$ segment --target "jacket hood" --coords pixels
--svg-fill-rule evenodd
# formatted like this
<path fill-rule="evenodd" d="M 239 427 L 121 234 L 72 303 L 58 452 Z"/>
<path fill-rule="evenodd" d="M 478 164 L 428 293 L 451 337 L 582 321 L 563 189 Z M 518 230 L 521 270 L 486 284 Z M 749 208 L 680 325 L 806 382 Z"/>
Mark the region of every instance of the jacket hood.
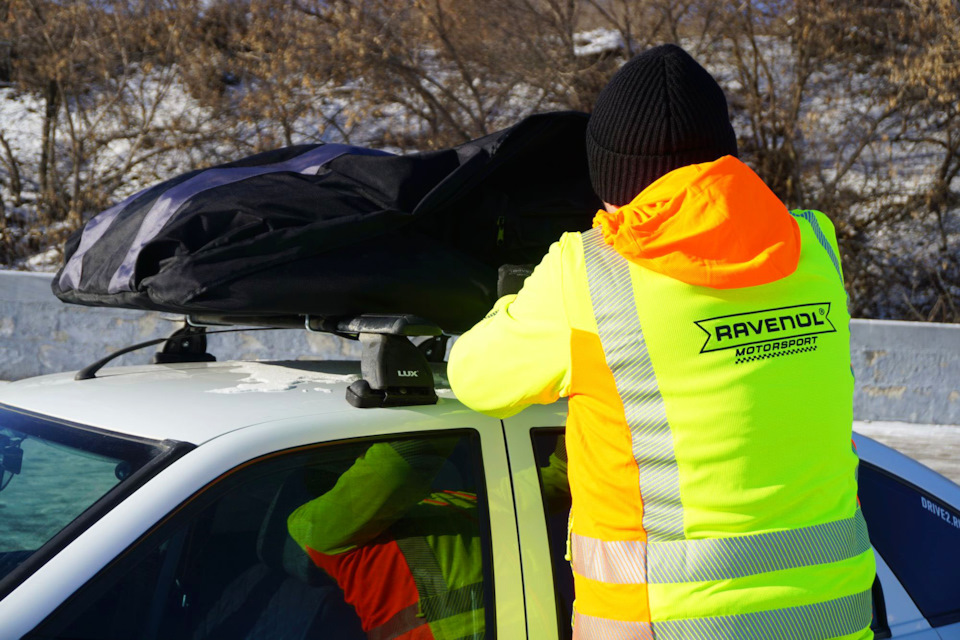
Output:
<path fill-rule="evenodd" d="M 792 274 L 798 265 L 801 244 L 799 226 L 776 196 L 750 168 L 733 156 L 724 156 L 718 160 L 679 168 L 663 176 L 643 190 L 633 201 L 614 212 L 598 211 L 593 225 L 601 227 L 605 241 L 630 261 L 688 284 L 721 289 L 746 287 L 769 283 Z"/>

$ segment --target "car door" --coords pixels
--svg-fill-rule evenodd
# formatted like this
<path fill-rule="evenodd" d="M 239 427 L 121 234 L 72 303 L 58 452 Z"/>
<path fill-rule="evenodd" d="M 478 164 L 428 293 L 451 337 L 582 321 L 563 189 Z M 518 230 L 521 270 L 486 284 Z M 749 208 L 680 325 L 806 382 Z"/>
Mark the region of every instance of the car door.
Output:
<path fill-rule="evenodd" d="M 856 433 L 855 440 L 861 460 L 859 472 L 859 493 L 871 540 L 878 555 L 878 574 L 882 590 L 882 611 L 877 611 L 885 619 L 891 635 L 878 633 L 878 637 L 901 637 L 921 640 L 941 638 L 945 640 L 960 638 L 960 588 L 956 579 L 960 564 L 960 488 L 942 476 L 894 450 Z M 880 600 L 875 589 L 875 601 Z"/>
<path fill-rule="evenodd" d="M 867 439 L 857 437 L 863 459 L 860 473 L 863 508 L 877 552 L 878 580 L 874 587 L 874 620 L 872 624 L 876 637 L 927 640 L 960 638 L 960 598 L 954 577 L 960 556 L 960 509 L 954 506 L 960 495 L 960 487 L 901 455 Z M 573 591 L 572 576 L 566 560 L 566 526 L 570 495 L 557 490 L 556 464 L 566 455 L 562 444 L 566 409 L 562 402 L 550 407 L 534 407 L 504 421 L 515 490 L 523 561 L 529 638 L 569 638 Z"/>
<path fill-rule="evenodd" d="M 561 401 L 548 406 L 532 406 L 515 416 L 503 421 L 508 449 L 516 503 L 524 582 L 524 593 L 527 616 L 527 636 L 532 640 L 568 639 L 572 637 L 571 623 L 573 595 L 573 580 L 569 565 L 565 559 L 568 517 L 570 504 L 569 491 L 566 481 L 563 435 L 566 416 L 566 401 Z"/>
<path fill-rule="evenodd" d="M 465 568 L 474 563 L 475 584 L 450 584 L 444 619 L 459 616 L 458 637 L 512 637 L 523 625 L 522 590 L 513 503 L 500 422 L 449 406 L 422 411 L 350 411 L 339 414 L 337 422 L 323 416 L 245 428 L 200 446 L 110 513 L 63 552 L 67 557 L 53 560 L 4 601 L 0 614 L 5 629 L 31 629 L 24 637 L 143 638 L 366 637 L 356 608 L 346 600 L 343 591 L 366 592 L 347 571 L 320 570 L 314 557 L 292 539 L 288 530 L 291 513 L 328 495 L 370 450 L 431 450 L 429 496 L 358 525 L 349 519 L 375 501 L 393 505 L 376 491 L 380 484 L 366 485 L 321 514 L 317 528 L 366 532 L 354 543 L 345 537 L 339 546 L 362 550 L 374 539 L 435 539 L 447 535 L 446 544 L 431 546 L 433 556 L 410 561 L 410 572 L 421 577 L 439 565 L 455 567 L 462 582 Z M 33 602 L 87 551 L 101 565 L 84 569 L 90 576 L 31 623 L 13 614 L 15 603 Z M 460 552 L 450 552 L 450 527 L 468 527 L 458 534 Z M 106 561 L 102 547 L 116 542 L 131 536 L 130 544 L 116 546 Z M 184 478 L 193 479 L 192 491 L 184 491 Z M 330 557 L 339 556 L 340 549 L 325 549 Z M 389 584 L 380 586 L 380 593 L 392 592 Z"/>

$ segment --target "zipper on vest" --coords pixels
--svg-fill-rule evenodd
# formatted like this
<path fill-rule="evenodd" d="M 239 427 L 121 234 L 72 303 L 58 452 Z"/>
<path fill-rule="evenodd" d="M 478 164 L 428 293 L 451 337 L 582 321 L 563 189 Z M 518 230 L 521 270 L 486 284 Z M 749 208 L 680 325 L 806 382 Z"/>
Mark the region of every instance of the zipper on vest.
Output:
<path fill-rule="evenodd" d="M 572 563 L 572 547 L 571 540 L 572 532 L 573 516 L 572 509 L 568 517 L 568 522 L 566 542 L 566 551 L 564 557 L 565 560 Z"/>

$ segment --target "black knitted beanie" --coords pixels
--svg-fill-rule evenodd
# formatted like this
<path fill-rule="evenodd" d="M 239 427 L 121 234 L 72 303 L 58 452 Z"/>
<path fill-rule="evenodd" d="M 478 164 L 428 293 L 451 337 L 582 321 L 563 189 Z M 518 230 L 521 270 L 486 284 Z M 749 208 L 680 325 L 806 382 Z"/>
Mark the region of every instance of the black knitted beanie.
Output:
<path fill-rule="evenodd" d="M 737 155 L 736 136 L 730 123 L 726 100 L 722 90 L 712 76 L 679 46 L 667 44 L 650 49 L 631 59 L 617 72 L 600 94 L 587 126 L 586 143 L 590 175 L 594 190 L 603 201 L 619 206 L 626 204 L 655 180 L 673 170 L 687 165 L 712 161 L 726 155 Z"/>

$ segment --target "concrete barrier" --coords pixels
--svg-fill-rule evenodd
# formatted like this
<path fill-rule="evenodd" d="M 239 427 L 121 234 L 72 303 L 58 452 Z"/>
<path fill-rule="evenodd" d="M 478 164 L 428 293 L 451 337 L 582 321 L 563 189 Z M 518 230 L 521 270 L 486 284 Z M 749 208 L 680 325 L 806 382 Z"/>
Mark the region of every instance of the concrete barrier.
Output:
<path fill-rule="evenodd" d="M 960 425 L 960 325 L 870 320 L 854 320 L 852 324 L 851 352 L 856 379 L 854 410 L 857 419 L 899 421 L 929 424 Z"/>
<path fill-rule="evenodd" d="M 86 307 L 62 303 L 50 293 L 51 274 L 0 271 L 0 380 L 12 380 L 49 373 L 79 369 L 114 351 L 135 343 L 168 336 L 178 327 L 178 316 L 124 309 Z M 332 335 L 293 330 L 276 330 L 212 335 L 208 337 L 208 350 L 220 359 L 297 359 L 310 358 L 357 359 L 360 352 L 357 344 Z M 116 365 L 149 363 L 157 348 L 153 347 L 122 356 L 115 361 Z"/>
<path fill-rule="evenodd" d="M 0 271 L 0 380 L 10 380 L 52 372 L 79 369 L 113 351 L 137 342 L 167 336 L 177 326 L 164 314 L 120 309 L 90 308 L 63 304 L 50 293 L 50 274 Z M 960 325 L 950 325 L 854 319 L 852 326 L 852 362 L 856 375 L 854 413 L 858 420 L 882 420 L 934 424 L 960 425 Z M 284 331 L 253 332 L 209 336 L 209 350 L 220 359 L 246 359 L 359 358 L 357 344 L 330 335 L 288 330 Z M 116 364 L 139 364 L 148 362 L 156 349 L 150 348 L 118 358 Z"/>

